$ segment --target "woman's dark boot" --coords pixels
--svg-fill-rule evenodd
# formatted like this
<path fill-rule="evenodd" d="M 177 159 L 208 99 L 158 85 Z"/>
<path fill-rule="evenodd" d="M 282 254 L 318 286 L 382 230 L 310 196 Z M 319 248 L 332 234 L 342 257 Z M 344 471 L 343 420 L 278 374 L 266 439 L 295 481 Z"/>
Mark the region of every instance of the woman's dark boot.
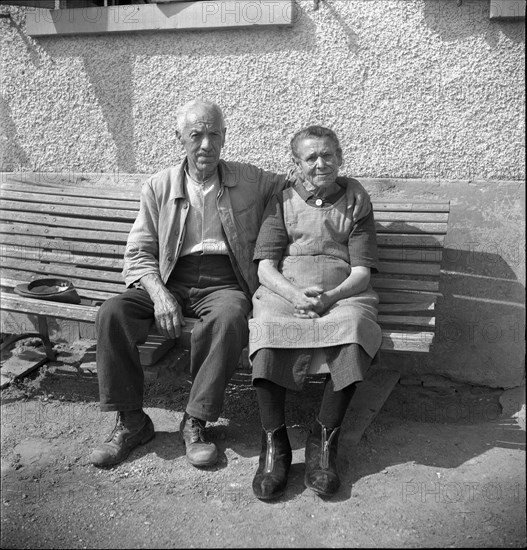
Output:
<path fill-rule="evenodd" d="M 262 500 L 269 500 L 278 498 L 284 493 L 287 482 L 288 475 L 292 460 L 292 452 L 285 424 L 274 430 L 262 430 L 262 447 L 259 460 L 259 466 L 255 475 L 252 486 L 255 496 Z"/>
<path fill-rule="evenodd" d="M 332 429 L 325 427 L 317 420 L 314 424 L 311 432 L 306 441 L 305 458 L 305 477 L 304 481 L 305 485 L 316 493 L 322 496 L 330 496 L 336 493 L 340 485 L 340 480 L 338 475 L 336 462 L 338 446 L 338 434 L 340 427 Z"/>

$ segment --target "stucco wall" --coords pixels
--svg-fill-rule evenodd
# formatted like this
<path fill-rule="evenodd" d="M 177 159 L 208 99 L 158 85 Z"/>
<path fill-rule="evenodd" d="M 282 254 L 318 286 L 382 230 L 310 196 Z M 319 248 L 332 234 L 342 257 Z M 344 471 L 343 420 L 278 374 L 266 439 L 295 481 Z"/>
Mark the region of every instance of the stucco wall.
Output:
<path fill-rule="evenodd" d="M 416 198 L 439 197 L 453 201 L 442 284 L 444 298 L 438 308 L 438 340 L 427 357 L 386 355 L 386 362 L 412 377 L 428 373 L 496 387 L 514 387 L 524 381 L 524 288 L 525 282 L 524 213 L 524 22 L 489 21 L 489 0 L 453 0 L 321 0 L 319 11 L 313 11 L 313 0 L 298 1 L 293 28 L 156 33 L 32 39 L 25 34 L 21 8 L 0 8 L 13 14 L 14 22 L 0 18 L 0 171 L 23 170 L 54 172 L 154 172 L 175 162 L 181 153 L 174 134 L 176 107 L 199 94 L 216 101 L 224 108 L 229 133 L 223 157 L 253 162 L 268 169 L 284 171 L 288 164 L 288 141 L 295 129 L 314 122 L 332 126 L 342 138 L 346 173 L 362 178 L 373 197 L 386 194 Z"/>
<path fill-rule="evenodd" d="M 105 171 L 152 172 L 175 160 L 180 152 L 173 132 L 176 106 L 199 94 L 217 101 L 224 107 L 229 128 L 226 156 L 250 161 L 271 169 L 283 169 L 288 160 L 287 138 L 302 125 L 317 122 L 332 126 L 343 139 L 347 170 L 360 177 L 433 177 L 463 179 L 522 179 L 524 175 L 524 23 L 489 21 L 489 1 L 458 0 L 322 0 L 319 11 L 313 11 L 313 0 L 302 0 L 297 3 L 293 28 L 128 34 L 69 37 L 32 38 L 25 35 L 23 17 L 14 15 L 17 22 L 1 19 L 0 42 L 2 49 L 1 115 L 4 169 Z M 0 9 L 21 15 L 24 9 L 4 7 Z"/>

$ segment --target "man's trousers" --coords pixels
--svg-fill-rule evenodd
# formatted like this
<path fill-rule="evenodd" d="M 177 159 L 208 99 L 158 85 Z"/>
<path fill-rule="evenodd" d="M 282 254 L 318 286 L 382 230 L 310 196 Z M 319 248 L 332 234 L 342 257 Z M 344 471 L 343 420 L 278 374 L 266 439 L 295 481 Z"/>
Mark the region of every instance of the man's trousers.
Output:
<path fill-rule="evenodd" d="M 184 256 L 179 260 L 166 286 L 181 306 L 184 316 L 198 318 L 191 337 L 191 359 L 190 370 L 192 385 L 186 410 L 189 415 L 208 421 L 216 421 L 222 411 L 225 389 L 237 366 L 241 352 L 248 342 L 247 317 L 252 307 L 251 302 L 239 285 L 228 257 L 220 255 L 196 255 Z M 154 305 L 147 292 L 140 288 L 130 288 L 123 293 L 104 302 L 99 311 L 96 320 L 97 342 L 97 368 L 99 383 L 101 411 L 125 411 L 141 409 L 143 405 L 144 377 L 137 346 L 145 342 L 154 321 Z"/>

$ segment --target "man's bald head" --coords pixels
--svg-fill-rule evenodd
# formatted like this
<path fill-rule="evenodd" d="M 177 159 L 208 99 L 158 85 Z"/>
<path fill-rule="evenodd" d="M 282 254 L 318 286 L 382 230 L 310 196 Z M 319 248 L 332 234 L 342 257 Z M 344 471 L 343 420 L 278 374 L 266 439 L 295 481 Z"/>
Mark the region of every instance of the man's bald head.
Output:
<path fill-rule="evenodd" d="M 223 114 L 221 108 L 215 103 L 210 101 L 199 99 L 195 99 L 188 102 L 179 108 L 177 112 L 177 131 L 181 134 L 189 118 L 194 118 L 192 117 L 204 113 L 210 113 L 214 115 L 220 124 L 222 130 L 226 129 Z"/>
<path fill-rule="evenodd" d="M 203 182 L 217 172 L 221 151 L 224 145 L 226 131 L 222 111 L 215 103 L 198 99 L 196 99 L 182 106 L 177 112 L 177 136 L 184 148 L 187 156 L 189 174 L 195 181 Z"/>

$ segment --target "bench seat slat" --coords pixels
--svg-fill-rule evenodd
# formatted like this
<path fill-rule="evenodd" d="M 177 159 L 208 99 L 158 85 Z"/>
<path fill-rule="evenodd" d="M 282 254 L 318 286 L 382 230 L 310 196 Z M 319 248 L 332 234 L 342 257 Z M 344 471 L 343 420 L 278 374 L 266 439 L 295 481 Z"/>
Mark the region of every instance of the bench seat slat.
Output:
<path fill-rule="evenodd" d="M 64 205 L 45 204 L 27 203 L 7 200 L 2 202 L 2 209 L 6 210 L 27 212 L 29 211 L 46 214 L 57 214 L 55 215 L 65 214 L 72 217 L 85 218 L 97 218 L 133 221 L 137 214 L 138 210 L 129 210 L 83 206 L 75 207 Z"/>
<path fill-rule="evenodd" d="M 67 248 L 63 250 L 57 249 L 42 249 L 29 247 L 2 245 L 0 248 L 0 253 L 4 259 L 8 257 L 32 261 L 37 261 L 59 264 L 66 266 L 71 265 L 91 267 L 98 267 L 104 269 L 113 268 L 118 269 L 122 269 L 122 253 L 120 257 L 116 256 L 114 258 L 76 254 L 71 253 Z"/>
<path fill-rule="evenodd" d="M 435 248 L 439 245 L 443 245 L 445 237 L 444 235 L 420 234 L 418 233 L 410 235 L 406 234 L 393 234 L 386 233 L 377 235 L 377 243 L 381 246 L 390 246 L 398 248 L 402 247 Z"/>
<path fill-rule="evenodd" d="M 439 282 L 434 280 L 399 279 L 383 277 L 380 275 L 374 274 L 372 277 L 372 285 L 375 290 L 383 289 L 416 290 L 421 291 L 436 292 L 439 290 Z"/>
<path fill-rule="evenodd" d="M 90 197 L 49 194 L 14 191 L 10 191 L 2 190 L 2 199 L 15 202 L 19 202 L 23 205 L 38 204 L 44 204 L 69 205 L 76 209 L 80 206 L 91 207 L 94 201 L 94 197 Z M 112 197 L 106 197 L 103 196 L 96 199 L 98 207 L 103 208 L 110 208 L 130 210 L 136 213 L 139 208 L 139 200 L 128 200 Z"/>
<path fill-rule="evenodd" d="M 378 249 L 379 260 L 410 261 L 422 263 L 435 263 L 440 264 L 442 257 L 442 249 L 438 246 L 431 248 L 388 248 L 379 246 Z"/>
<path fill-rule="evenodd" d="M 96 317 L 97 309 L 92 306 L 78 305 L 74 304 L 60 303 L 58 308 L 56 302 L 41 300 L 23 297 L 19 297 L 18 295 L 1 292 L 0 296 L 3 309 L 24 313 L 40 315 L 86 322 L 94 322 Z"/>
<path fill-rule="evenodd" d="M 10 269 L 2 268 L 1 277 L 2 286 L 13 288 L 18 284 L 23 283 L 27 283 L 34 280 L 44 278 L 64 278 L 65 276 L 62 270 L 58 273 L 43 273 L 37 269 L 33 271 L 24 271 L 25 266 L 23 265 L 16 269 Z M 91 280 L 83 276 L 79 277 L 71 276 L 67 277 L 78 290 L 81 289 L 107 293 L 109 298 L 110 296 L 122 293 L 125 289 L 125 285 L 121 278 L 121 282 L 111 282 L 108 280 Z"/>
<path fill-rule="evenodd" d="M 1 236 L 1 234 L 30 235 L 49 237 L 62 237 L 77 238 L 88 241 L 105 241 L 126 243 L 131 224 L 109 222 L 101 228 L 100 225 L 104 222 L 75 218 L 71 219 L 61 218 L 40 217 L 33 219 L 27 216 L 23 216 L 22 223 L 13 220 L 12 223 L 0 223 L 0 241 L 5 242 L 6 238 Z M 412 260 L 416 262 L 437 263 L 441 260 L 442 249 L 436 245 L 430 249 L 394 248 L 379 247 L 379 259 L 384 260 L 397 260 L 404 261 Z M 64 226 L 63 221 L 74 227 Z M 16 218 L 19 214 L 15 214 L 12 218 Z M 12 242 L 11 235 L 8 240 Z"/>
<path fill-rule="evenodd" d="M 2 183 L 2 190 L 9 190 L 21 192 L 78 196 L 89 196 L 97 199 L 102 196 L 120 198 L 127 197 L 133 200 L 138 200 L 140 193 L 140 183 L 135 184 L 133 188 L 126 187 L 104 186 L 90 186 L 55 184 L 50 183 L 46 184 L 36 184 L 11 177 L 7 183 Z M 391 201 L 379 200 L 372 198 L 373 210 L 410 213 L 411 212 L 438 212 L 449 213 L 450 209 L 450 205 L 449 201 L 399 201 L 395 200 Z M 149 178 L 146 174 L 144 178 L 141 182 Z"/>
<path fill-rule="evenodd" d="M 102 243 L 87 243 L 80 241 L 72 241 L 50 240 L 43 239 L 35 240 L 30 237 L 15 237 L 11 245 L 1 244 L 0 249 L 3 256 L 36 262 L 53 262 L 59 264 L 73 264 L 81 266 L 122 269 L 122 259 L 124 251 L 124 245 L 114 245 Z M 438 285 L 437 281 L 419 280 L 419 276 L 425 277 L 438 274 L 440 270 L 436 264 L 417 264 L 413 265 L 395 264 L 391 266 L 381 263 L 382 273 L 372 275 L 372 283 L 375 288 L 438 291 Z M 389 274 L 414 276 L 412 279 L 390 279 L 385 276 Z"/>
<path fill-rule="evenodd" d="M 377 235 L 396 233 L 399 234 L 433 234 L 444 235 L 447 231 L 447 223 L 416 222 L 382 222 L 375 220 Z"/>
<path fill-rule="evenodd" d="M 379 303 L 378 310 L 379 314 L 406 312 L 416 312 L 433 311 L 435 308 L 435 303 L 432 301 L 422 301 L 424 302 L 400 303 Z"/>
<path fill-rule="evenodd" d="M 90 242 L 89 238 L 75 241 L 71 240 L 52 238 L 47 238 L 49 234 L 41 235 L 36 239 L 31 235 L 22 234 L 20 230 L 9 236 L 9 246 L 17 245 L 31 249 L 35 248 L 52 251 L 80 252 L 84 257 L 93 256 L 95 263 L 100 255 L 108 255 L 122 258 L 126 241 L 122 233 L 118 243 L 115 236 L 111 236 L 106 233 L 91 231 L 86 231 L 87 237 L 92 237 L 103 234 L 115 245 L 102 242 Z M 397 262 L 380 262 L 379 266 L 381 275 L 388 273 L 395 274 L 424 275 L 439 275 L 440 268 L 439 264 L 427 263 Z M 78 230 L 72 235 L 82 238 L 82 231 Z M 0 232 L 0 243 L 6 242 L 6 238 Z M 26 253 L 22 248 L 20 252 L 21 257 L 25 257 Z M 71 230 L 64 237 L 71 236 Z M 56 229 L 53 233 L 60 233 Z"/>
<path fill-rule="evenodd" d="M 8 310 L 15 311 L 22 313 L 43 315 L 53 317 L 70 319 L 89 322 L 94 321 L 96 315 L 97 307 L 81 305 L 61 303 L 59 308 L 55 302 L 23 297 L 6 292 L 1 292 L 2 307 Z M 433 326 L 433 324 L 424 317 L 407 317 L 410 326 Z M 394 318 L 399 319 L 399 316 L 389 316 L 379 315 L 379 324 L 390 321 Z M 194 324 L 194 320 L 189 320 L 184 330 L 187 332 L 191 330 Z M 414 322 L 415 318 L 421 322 Z M 404 324 L 401 321 L 396 324 Z M 404 319 L 401 315 L 400 319 Z"/>
<path fill-rule="evenodd" d="M 69 219 L 55 218 L 52 222 L 51 218 L 42 218 L 34 219 L 35 223 L 24 223 L 32 220 L 25 215 L 23 223 L 0 223 L 0 234 L 19 235 L 31 235 L 47 237 L 76 238 L 88 241 L 104 241 L 126 243 L 131 224 L 120 224 L 116 227 L 115 222 L 108 222 L 106 227 L 97 227 L 101 222 L 92 220 L 93 229 L 88 226 L 87 221 L 77 218 Z M 441 249 L 436 246 L 430 250 L 403 248 L 388 248 L 379 246 L 379 258 L 383 260 L 408 260 L 413 259 L 417 262 L 437 263 L 441 256 Z M 69 225 L 74 225 L 79 228 L 63 227 L 62 222 L 67 221 Z M 2 242 L 7 239 L 0 236 Z M 13 242 L 11 235 L 8 241 Z M 102 232 L 101 229 L 108 229 Z"/>
<path fill-rule="evenodd" d="M 420 202 L 392 201 L 388 202 L 384 201 L 378 201 L 372 198 L 373 210 L 376 211 L 411 212 L 444 212 L 448 213 L 450 210 L 450 203 L 447 201 L 428 202 L 424 201 Z"/>
<path fill-rule="evenodd" d="M 382 329 L 382 338 L 381 349 L 393 351 L 401 351 L 428 352 L 434 336 L 434 332 L 430 331 L 417 330 L 414 332 L 403 331 L 388 329 Z M 185 317 L 186 325 L 183 330 L 180 340 L 181 345 L 186 346 L 190 346 L 190 335 L 196 321 Z M 151 333 L 155 333 L 155 327 L 153 327 Z"/>
<path fill-rule="evenodd" d="M 428 352 L 434 336 L 434 332 L 429 330 L 416 330 L 411 332 L 382 328 L 382 340 L 381 349 L 387 350 L 400 351 Z M 185 318 L 186 325 L 184 326 L 180 340 L 181 345 L 186 346 L 190 346 L 190 335 L 197 320 L 190 318 Z M 150 334 L 158 334 L 154 326 L 153 326 Z"/>
<path fill-rule="evenodd" d="M 406 332 L 398 331 L 382 330 L 382 340 L 381 349 L 385 350 L 400 351 L 428 352 L 432 343 L 434 335 L 434 332 L 427 332 L 423 331 L 410 334 Z"/>
<path fill-rule="evenodd" d="M 8 201 L 6 208 L 13 210 L 33 210 L 36 205 L 48 204 L 54 206 L 62 206 L 69 205 L 75 207 L 75 211 L 82 207 L 89 208 L 93 205 L 94 197 L 63 196 L 51 195 L 40 193 L 35 193 L 8 191 L 2 191 L 3 201 Z M 441 234 L 446 233 L 447 226 L 445 221 L 423 219 L 423 213 L 416 213 L 408 216 L 403 220 L 386 219 L 381 210 L 376 220 L 376 227 L 378 232 L 403 233 L 434 233 Z M 139 209 L 139 202 L 116 199 L 112 197 L 104 198 L 97 197 L 97 204 L 99 208 L 109 208 L 115 210 L 129 210 L 135 214 Z M 52 210 L 58 212 L 57 207 Z"/>
<path fill-rule="evenodd" d="M 432 263 L 422 263 L 400 262 L 379 262 L 379 269 L 381 274 L 398 274 L 417 275 L 438 276 L 440 273 L 440 265 Z"/>
<path fill-rule="evenodd" d="M 118 232 L 128 234 L 132 225 L 132 221 L 115 221 L 104 219 L 99 220 L 65 216 L 59 215 L 52 215 L 30 212 L 2 211 L 2 204 L 0 201 L 0 218 L 2 221 L 25 222 L 32 224 L 38 224 L 56 227 L 64 227 L 92 229 L 101 231 Z"/>
<path fill-rule="evenodd" d="M 115 269 L 115 271 L 91 269 L 88 267 L 78 267 L 66 264 L 61 264 L 51 263 L 47 264 L 36 261 L 21 260 L 17 258 L 4 258 L 2 262 L 2 273 L 4 273 L 4 268 L 9 268 L 23 272 L 34 273 L 38 278 L 57 277 L 55 278 L 66 277 L 76 277 L 84 280 L 103 281 L 115 283 L 123 283 L 121 269 Z M 27 282 L 27 279 L 23 277 L 15 277 L 19 280 Z"/>
<path fill-rule="evenodd" d="M 391 292 L 380 289 L 376 289 L 380 299 L 380 302 L 384 304 L 394 304 L 417 303 L 425 301 L 436 303 L 438 298 L 437 294 L 434 294 L 422 292 L 400 290 Z"/>
<path fill-rule="evenodd" d="M 72 310 L 68 307 L 75 304 L 68 304 L 64 311 L 57 312 L 53 302 L 22 297 L 7 292 L 2 294 L 3 307 L 9 309 L 16 305 L 16 311 L 26 313 L 52 316 L 60 318 L 73 318 L 79 321 L 90 321 L 91 317 L 87 316 L 86 310 Z M 415 327 L 433 327 L 435 324 L 434 317 L 430 316 L 406 316 L 386 315 L 379 312 L 378 321 L 381 326 L 384 324 L 394 324 L 410 328 Z M 80 297 L 96 301 L 103 301 L 116 294 L 92 291 L 76 287 Z M 84 308 L 93 309 L 93 306 L 83 306 Z"/>
<path fill-rule="evenodd" d="M 14 223 L 10 224 L 0 223 L 0 234 L 21 235 L 29 235 L 49 237 L 65 238 L 69 238 L 95 242 L 105 241 L 116 242 L 121 244 L 125 244 L 129 233 L 122 233 L 110 231 L 91 230 L 84 228 L 72 229 L 74 228 L 54 227 L 23 223 Z M 5 238 L 0 237 L 0 241 L 5 241 Z"/>
<path fill-rule="evenodd" d="M 79 241 L 54 238 L 49 239 L 44 236 L 37 238 L 32 236 L 18 235 L 14 235 L 9 237 L 9 245 L 3 245 L 6 246 L 18 245 L 31 249 L 35 248 L 52 251 L 64 251 L 74 253 L 80 253 L 85 256 L 92 256 L 96 258 L 100 255 L 108 255 L 122 258 L 124 254 L 124 244 L 95 243 L 87 241 Z M 1 238 L 0 242 L 5 240 Z"/>
<path fill-rule="evenodd" d="M 441 223 L 448 223 L 449 212 L 394 212 L 383 210 L 377 210 L 374 204 L 374 217 L 376 222 L 396 222 L 411 223 L 418 222 Z"/>
<path fill-rule="evenodd" d="M 408 315 L 405 316 L 401 315 L 388 315 L 380 313 L 378 315 L 378 321 L 380 325 L 387 324 L 395 325 L 416 326 L 422 326 L 420 327 L 431 326 L 429 327 L 435 326 L 435 315 L 422 316 Z"/>
<path fill-rule="evenodd" d="M 76 186 L 67 186 L 61 185 L 57 186 L 49 185 L 37 185 L 24 182 L 10 183 L 2 184 L 2 192 L 7 191 L 13 191 L 21 193 L 34 193 L 40 195 L 53 195 L 79 197 L 90 197 L 96 200 L 101 197 L 110 198 L 115 198 L 119 200 L 129 200 L 138 202 L 140 194 L 140 186 L 134 189 L 111 187 L 98 187 L 94 186 L 90 187 Z"/>
<path fill-rule="evenodd" d="M 115 292 L 107 292 L 85 287 L 82 281 L 74 279 L 69 279 L 74 285 L 77 292 L 82 301 L 88 305 L 93 305 L 93 303 L 101 303 L 115 295 Z M 23 281 L 16 279 L 10 279 L 5 277 L 7 275 L 3 270 L 0 280 L 1 287 L 5 289 L 13 290 L 16 285 Z M 40 278 L 36 275 L 31 277 L 26 278 L 23 282 L 28 282 Z"/>
<path fill-rule="evenodd" d="M 87 187 L 77 185 L 49 184 L 37 184 L 22 180 L 11 176 L 7 183 L 2 183 L 2 190 L 10 190 L 20 192 L 43 194 L 69 195 L 74 197 L 79 196 L 87 196 L 97 199 L 101 197 L 113 197 L 117 199 L 128 198 L 132 200 L 138 200 L 140 195 L 140 184 L 136 184 L 133 189 L 123 187 L 95 186 L 97 185 Z M 385 201 L 372 198 L 373 211 L 378 211 L 408 213 L 419 212 L 436 212 L 449 214 L 451 204 L 447 201 Z M 149 175 L 146 175 L 142 181 L 146 181 Z"/>

